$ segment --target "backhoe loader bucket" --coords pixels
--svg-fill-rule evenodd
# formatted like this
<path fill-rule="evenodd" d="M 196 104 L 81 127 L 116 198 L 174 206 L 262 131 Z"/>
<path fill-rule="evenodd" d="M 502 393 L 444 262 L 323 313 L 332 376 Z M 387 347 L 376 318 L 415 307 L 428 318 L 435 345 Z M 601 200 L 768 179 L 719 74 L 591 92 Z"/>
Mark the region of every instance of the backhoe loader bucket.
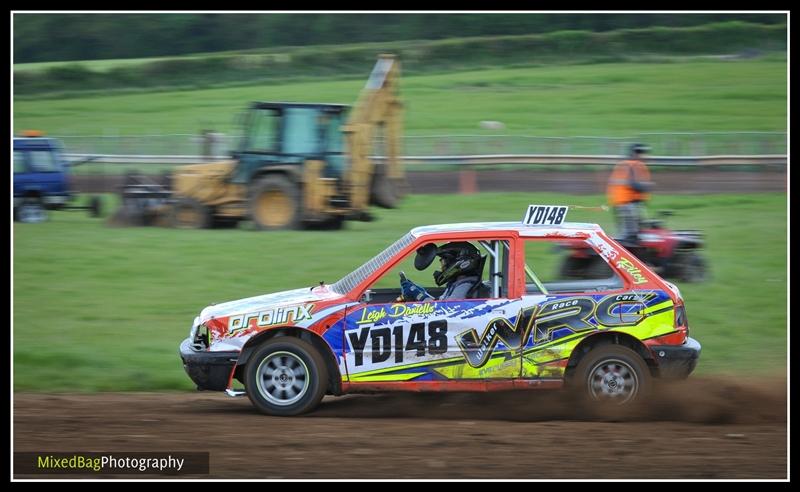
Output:
<path fill-rule="evenodd" d="M 149 178 L 137 173 L 129 173 L 126 177 L 120 190 L 121 204 L 119 209 L 107 220 L 107 225 L 114 226 L 167 226 L 169 222 L 169 217 L 172 206 L 172 193 L 167 182 L 157 183 L 154 178 Z"/>

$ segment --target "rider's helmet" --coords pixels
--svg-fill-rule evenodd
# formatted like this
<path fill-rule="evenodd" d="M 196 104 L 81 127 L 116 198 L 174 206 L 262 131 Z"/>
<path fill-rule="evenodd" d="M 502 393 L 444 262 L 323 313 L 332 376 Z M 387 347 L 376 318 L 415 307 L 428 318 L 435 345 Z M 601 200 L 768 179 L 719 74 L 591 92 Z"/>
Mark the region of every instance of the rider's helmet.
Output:
<path fill-rule="evenodd" d="M 437 286 L 443 285 L 461 276 L 470 275 L 481 275 L 482 262 L 480 253 L 477 248 L 468 242 L 460 241 L 458 242 L 450 242 L 439 247 L 436 252 L 436 256 L 439 256 L 441 260 L 442 270 L 434 272 L 433 276 Z"/>
<path fill-rule="evenodd" d="M 649 153 L 651 152 L 651 148 L 649 145 L 641 143 L 633 143 L 629 148 L 629 156 L 633 157 L 637 157 L 643 154 Z"/>

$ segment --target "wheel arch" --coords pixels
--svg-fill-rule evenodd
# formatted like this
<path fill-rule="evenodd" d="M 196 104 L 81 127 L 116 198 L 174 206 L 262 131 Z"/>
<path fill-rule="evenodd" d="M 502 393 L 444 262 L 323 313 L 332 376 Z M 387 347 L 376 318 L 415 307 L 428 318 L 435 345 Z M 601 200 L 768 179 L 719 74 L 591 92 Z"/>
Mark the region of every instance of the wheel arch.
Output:
<path fill-rule="evenodd" d="M 298 338 L 311 344 L 319 353 L 325 362 L 328 374 L 327 391 L 332 394 L 341 395 L 341 374 L 334 353 L 326 341 L 319 335 L 309 330 L 293 326 L 284 326 L 263 331 L 250 338 L 245 344 L 242 349 L 235 368 L 234 377 L 240 381 L 243 381 L 244 370 L 250 357 L 260 345 L 272 339 L 286 336 Z"/>
<path fill-rule="evenodd" d="M 282 175 L 288 178 L 295 184 L 302 185 L 302 165 L 298 164 L 278 164 L 278 165 L 262 167 L 254 171 L 251 177 L 251 182 L 254 182 L 265 177 L 276 175 Z"/>
<path fill-rule="evenodd" d="M 39 189 L 29 188 L 31 189 L 26 189 L 21 195 L 23 199 L 29 199 L 34 198 L 40 200 L 44 195 L 43 191 Z"/>
<path fill-rule="evenodd" d="M 653 357 L 649 350 L 642 341 L 631 335 L 626 333 L 614 331 L 604 331 L 586 337 L 574 348 L 570 356 L 565 372 L 565 380 L 569 381 L 581 360 L 593 349 L 601 345 L 612 344 L 624 346 L 634 351 L 641 356 L 647 365 L 651 375 L 655 377 L 657 374 L 657 366 Z"/>

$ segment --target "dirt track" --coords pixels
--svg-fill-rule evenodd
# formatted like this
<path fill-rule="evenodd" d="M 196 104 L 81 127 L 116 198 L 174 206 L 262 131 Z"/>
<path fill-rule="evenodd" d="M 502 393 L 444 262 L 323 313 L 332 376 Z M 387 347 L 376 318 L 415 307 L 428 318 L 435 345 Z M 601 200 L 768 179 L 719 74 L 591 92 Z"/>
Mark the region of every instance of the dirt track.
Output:
<path fill-rule="evenodd" d="M 613 416 L 591 415 L 557 392 L 521 392 L 505 394 L 404 394 L 327 397 L 317 411 L 304 417 L 278 418 L 257 414 L 246 397 L 232 399 L 218 393 L 14 394 L 14 451 L 57 452 L 210 451 L 211 475 L 197 478 L 498 478 L 536 479 L 559 478 L 698 479 L 787 478 L 786 379 L 743 383 L 728 379 L 693 378 L 686 382 L 661 388 L 646 406 Z M 54 478 L 79 478 L 75 475 L 48 475 Z"/>

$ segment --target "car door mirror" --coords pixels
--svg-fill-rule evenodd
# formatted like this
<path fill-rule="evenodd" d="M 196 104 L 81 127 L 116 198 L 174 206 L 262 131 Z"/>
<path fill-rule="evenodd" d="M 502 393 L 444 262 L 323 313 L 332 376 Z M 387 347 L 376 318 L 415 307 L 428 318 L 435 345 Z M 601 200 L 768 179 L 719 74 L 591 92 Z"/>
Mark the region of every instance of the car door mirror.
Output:
<path fill-rule="evenodd" d="M 362 294 L 361 298 L 361 302 L 366 303 L 367 303 L 371 302 L 372 298 L 372 290 L 368 289 Z"/>

